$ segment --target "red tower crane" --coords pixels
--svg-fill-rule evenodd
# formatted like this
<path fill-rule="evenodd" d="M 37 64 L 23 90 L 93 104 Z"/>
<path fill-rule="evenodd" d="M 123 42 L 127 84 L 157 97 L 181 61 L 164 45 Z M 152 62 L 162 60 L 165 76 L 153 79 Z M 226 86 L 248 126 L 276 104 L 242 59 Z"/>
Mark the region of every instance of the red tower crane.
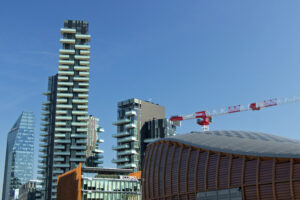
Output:
<path fill-rule="evenodd" d="M 264 108 L 273 106 L 277 106 L 281 104 L 293 103 L 298 102 L 300 101 L 300 97 L 295 97 L 291 98 L 286 98 L 282 99 L 274 98 L 266 100 L 262 102 L 258 102 L 252 103 L 246 106 L 238 105 L 234 106 L 230 106 L 226 109 L 220 109 L 219 111 L 213 110 L 212 112 L 204 111 L 196 112 L 192 114 L 181 116 L 178 115 L 170 117 L 170 121 L 173 121 L 176 125 L 180 126 L 182 120 L 183 121 L 184 120 L 197 119 L 197 124 L 198 124 L 203 127 L 202 128 L 204 132 L 205 131 L 209 130 L 209 125 L 212 121 L 212 117 L 216 116 L 229 114 L 246 111 L 258 111 Z"/>

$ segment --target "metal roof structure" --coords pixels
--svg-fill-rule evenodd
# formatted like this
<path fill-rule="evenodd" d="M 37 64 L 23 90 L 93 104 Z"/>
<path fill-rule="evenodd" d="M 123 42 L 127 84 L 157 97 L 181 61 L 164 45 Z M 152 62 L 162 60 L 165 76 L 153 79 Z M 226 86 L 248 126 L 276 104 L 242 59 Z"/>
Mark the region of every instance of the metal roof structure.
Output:
<path fill-rule="evenodd" d="M 177 142 L 203 149 L 219 152 L 242 155 L 253 156 L 269 157 L 286 158 L 300 158 L 300 140 L 290 139 L 269 134 L 245 131 L 205 131 L 203 132 L 193 132 L 186 134 L 177 135 L 172 137 L 166 138 L 160 140 Z"/>

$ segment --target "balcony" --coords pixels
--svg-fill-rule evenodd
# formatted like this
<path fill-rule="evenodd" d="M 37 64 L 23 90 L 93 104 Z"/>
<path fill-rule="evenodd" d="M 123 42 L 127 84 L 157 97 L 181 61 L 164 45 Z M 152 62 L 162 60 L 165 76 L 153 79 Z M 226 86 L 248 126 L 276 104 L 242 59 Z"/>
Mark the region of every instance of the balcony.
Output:
<path fill-rule="evenodd" d="M 61 43 L 74 44 L 75 44 L 76 39 L 75 41 L 75 39 L 71 39 L 61 38 L 60 41 Z"/>
<path fill-rule="evenodd" d="M 73 92 L 82 92 L 86 93 L 90 90 L 87 88 L 73 88 Z"/>
<path fill-rule="evenodd" d="M 72 109 L 72 105 L 56 104 L 58 105 L 56 105 L 57 108 L 68 109 Z"/>
<path fill-rule="evenodd" d="M 87 140 L 83 139 L 79 139 L 81 140 L 77 140 L 76 143 L 77 144 L 87 144 Z"/>
<path fill-rule="evenodd" d="M 53 167 L 62 168 L 68 168 L 71 166 L 68 164 L 54 164 Z"/>
<path fill-rule="evenodd" d="M 69 77 L 67 76 L 63 76 L 59 75 L 58 78 L 59 81 L 68 81 L 69 79 Z"/>
<path fill-rule="evenodd" d="M 85 34 L 76 34 L 75 37 L 77 39 L 87 39 L 89 41 L 91 37 L 91 35 Z"/>
<path fill-rule="evenodd" d="M 72 98 L 73 96 L 73 94 L 71 93 L 57 93 L 57 97 L 63 97 Z"/>
<path fill-rule="evenodd" d="M 79 83 L 79 86 L 83 86 L 88 87 L 89 85 L 88 81 L 87 83 Z"/>
<path fill-rule="evenodd" d="M 131 120 L 127 119 L 120 119 L 122 120 L 118 120 L 118 121 L 113 123 L 113 125 L 119 125 L 126 124 L 131 122 Z"/>
<path fill-rule="evenodd" d="M 112 137 L 117 138 L 126 136 L 130 136 L 132 134 L 126 131 L 123 132 L 120 132 L 116 134 L 113 134 Z"/>
<path fill-rule="evenodd" d="M 46 101 L 46 102 L 41 103 L 44 105 L 48 105 L 52 102 L 49 101 Z"/>
<path fill-rule="evenodd" d="M 62 126 L 66 126 L 67 125 L 66 122 L 56 122 L 55 125 L 57 127 Z"/>
<path fill-rule="evenodd" d="M 71 137 L 74 138 L 87 138 L 87 135 L 85 134 L 71 134 Z"/>
<path fill-rule="evenodd" d="M 87 66 L 74 66 L 74 70 L 77 71 L 89 71 L 89 67 Z"/>
<path fill-rule="evenodd" d="M 75 54 L 75 50 L 67 49 L 60 49 L 59 52 L 61 54 Z"/>
<path fill-rule="evenodd" d="M 126 144 L 122 145 L 112 146 L 112 150 L 116 150 L 129 149 L 130 147 L 130 145 L 129 144 Z"/>
<path fill-rule="evenodd" d="M 76 55 L 73 57 L 77 60 L 89 60 L 90 58 L 90 56 L 86 55 Z"/>
<path fill-rule="evenodd" d="M 75 49 L 90 49 L 90 45 L 80 45 L 76 44 L 75 47 Z"/>
<path fill-rule="evenodd" d="M 65 138 L 66 134 L 62 133 L 56 133 L 55 136 L 55 138 Z"/>
<path fill-rule="evenodd" d="M 91 63 L 88 61 L 80 61 L 80 65 L 84 65 L 87 66 Z"/>
<path fill-rule="evenodd" d="M 86 159 L 84 158 L 70 158 L 70 161 L 73 162 L 86 162 Z"/>
<path fill-rule="evenodd" d="M 54 145 L 54 149 L 59 150 L 65 150 L 65 146 L 63 145 Z M 57 135 L 56 133 L 55 137 Z"/>
<path fill-rule="evenodd" d="M 58 74 L 61 75 L 73 76 L 74 74 L 74 72 L 72 71 L 59 71 Z"/>
<path fill-rule="evenodd" d="M 45 126 L 49 125 L 49 122 L 44 122 L 40 123 L 40 125 Z"/>
<path fill-rule="evenodd" d="M 57 91 L 61 92 L 59 91 L 68 91 L 68 88 L 66 87 L 58 87 L 57 90 Z"/>
<path fill-rule="evenodd" d="M 136 124 L 132 123 L 130 124 L 125 125 L 125 129 L 136 128 Z"/>
<path fill-rule="evenodd" d="M 59 162 L 63 162 L 64 160 L 64 158 L 62 157 L 57 157 L 52 160 Z"/>
<path fill-rule="evenodd" d="M 89 72 L 79 72 L 79 76 L 89 76 Z"/>
<path fill-rule="evenodd" d="M 67 111 L 63 110 L 56 110 L 56 115 L 62 115 L 60 114 L 64 115 L 62 114 L 67 114 Z"/>
<path fill-rule="evenodd" d="M 59 60 L 59 64 L 60 64 L 64 65 L 62 64 L 69 65 L 73 65 L 74 63 L 74 61 L 72 60 Z"/>
<path fill-rule="evenodd" d="M 136 164 L 131 163 L 129 164 L 119 165 L 116 167 L 122 169 L 125 168 L 136 168 L 137 167 Z"/>
<path fill-rule="evenodd" d="M 42 117 L 41 120 L 44 121 L 49 121 L 49 118 L 47 117 Z"/>
<path fill-rule="evenodd" d="M 104 129 L 102 127 L 98 127 L 97 130 L 97 132 L 104 132 Z"/>
<path fill-rule="evenodd" d="M 88 106 L 86 105 L 78 105 L 77 108 L 80 109 L 84 110 L 88 109 Z M 73 101 L 73 103 L 74 103 L 74 102 Z"/>
<path fill-rule="evenodd" d="M 77 132 L 87 132 L 89 130 L 86 128 L 77 128 L 77 130 L 76 128 Z"/>
<path fill-rule="evenodd" d="M 73 86 L 73 82 L 62 82 L 58 81 L 58 86 Z"/>
<path fill-rule="evenodd" d="M 84 152 L 76 152 L 75 155 L 78 156 L 86 156 L 86 153 Z"/>
<path fill-rule="evenodd" d="M 51 113 L 48 111 L 44 112 L 43 111 L 42 115 L 45 116 L 49 115 Z"/>
<path fill-rule="evenodd" d="M 71 140 L 63 139 L 55 139 L 55 141 L 53 142 L 58 143 L 67 144 L 71 143 Z"/>
<path fill-rule="evenodd" d="M 85 117 L 78 116 L 77 119 L 79 121 L 87 121 L 88 119 L 88 117 L 84 116 Z"/>
<path fill-rule="evenodd" d="M 87 104 L 88 102 L 88 100 L 82 99 L 74 99 L 71 101 L 75 104 Z M 78 111 L 81 112 L 85 112 L 83 111 Z"/>
<path fill-rule="evenodd" d="M 68 28 L 62 28 L 60 29 L 62 34 L 67 33 L 72 33 L 72 34 L 76 33 L 76 29 Z"/>
<path fill-rule="evenodd" d="M 78 127 L 83 126 L 87 126 L 87 122 L 72 122 L 72 124 L 70 125 L 75 126 L 80 126 Z"/>
<path fill-rule="evenodd" d="M 129 162 L 129 158 L 122 158 L 118 159 L 113 159 L 112 162 L 115 163 Z"/>
<path fill-rule="evenodd" d="M 66 103 L 67 103 L 68 100 L 66 99 L 57 99 L 57 104 Z"/>
<path fill-rule="evenodd" d="M 60 132 L 71 132 L 71 128 L 55 128 L 55 131 Z"/>
<path fill-rule="evenodd" d="M 122 139 L 118 139 L 119 144 L 120 143 L 127 142 L 137 141 L 137 138 L 133 136 L 129 137 L 123 138 Z"/>
<path fill-rule="evenodd" d="M 70 116 L 56 116 L 55 119 L 58 120 L 72 120 L 72 117 Z"/>
<path fill-rule="evenodd" d="M 104 151 L 99 149 L 95 149 L 94 152 L 97 153 L 104 153 Z"/>
<path fill-rule="evenodd" d="M 69 70 L 69 66 L 66 66 L 60 65 L 58 66 L 59 70 Z"/>
<path fill-rule="evenodd" d="M 136 111 L 132 111 L 134 110 L 125 112 L 125 115 L 128 116 L 136 115 L 137 114 Z"/>
<path fill-rule="evenodd" d="M 74 77 L 73 80 L 76 81 L 87 81 L 85 82 L 89 81 L 89 77 Z"/>
<path fill-rule="evenodd" d="M 99 139 L 98 138 L 97 143 L 103 143 L 105 141 L 103 139 Z"/>
<path fill-rule="evenodd" d="M 79 150 L 86 150 L 86 146 L 70 146 L 70 149 Z"/>
<path fill-rule="evenodd" d="M 69 59 L 69 55 L 59 55 L 59 59 Z"/>
<path fill-rule="evenodd" d="M 80 55 L 89 55 L 90 53 L 90 51 L 88 50 L 80 50 Z"/>
<path fill-rule="evenodd" d="M 89 113 L 86 111 L 72 111 L 72 114 L 77 115 L 86 115 Z"/>
<path fill-rule="evenodd" d="M 78 94 L 78 98 L 81 98 L 88 99 L 88 94 Z"/>

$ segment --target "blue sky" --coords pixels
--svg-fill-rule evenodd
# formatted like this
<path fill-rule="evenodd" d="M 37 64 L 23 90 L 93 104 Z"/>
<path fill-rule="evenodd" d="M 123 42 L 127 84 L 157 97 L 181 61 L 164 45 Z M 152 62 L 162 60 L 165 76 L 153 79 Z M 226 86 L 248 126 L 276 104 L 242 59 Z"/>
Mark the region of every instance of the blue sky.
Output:
<path fill-rule="evenodd" d="M 7 133 L 22 111 L 29 110 L 36 114 L 36 152 L 38 148 L 38 140 L 42 103 L 46 98 L 41 94 L 47 90 L 47 77 L 56 73 L 58 69 L 58 51 L 61 46 L 59 42 L 61 28 L 65 19 L 75 19 L 86 20 L 90 22 L 91 46 L 90 93 L 89 102 L 89 113 L 99 117 L 105 130 L 103 136 L 105 143 L 101 146 L 105 151 L 105 167 L 114 167 L 110 160 L 116 155 L 110 148 L 117 141 L 110 136 L 117 131 L 112 124 L 117 118 L 116 105 L 118 101 L 134 97 L 152 101 L 166 107 L 167 116 L 192 113 L 196 111 L 217 109 L 232 105 L 249 103 L 275 97 L 300 96 L 299 86 L 300 62 L 300 1 L 245 1 L 229 0 L 209 1 L 191 0 L 187 1 L 171 0 L 136 1 L 131 0 L 99 1 L 47 1 L 10 1 L 2 2 L 0 8 L 1 25 L 0 32 L 0 136 L 0 193 L 2 188 Z M 264 132 L 299 139 L 300 123 L 299 119 L 300 103 L 271 108 L 258 112 L 249 112 L 217 117 L 213 121 L 210 130 L 244 130 Z M 177 130 L 179 134 L 201 129 L 192 121 L 187 121 Z"/>

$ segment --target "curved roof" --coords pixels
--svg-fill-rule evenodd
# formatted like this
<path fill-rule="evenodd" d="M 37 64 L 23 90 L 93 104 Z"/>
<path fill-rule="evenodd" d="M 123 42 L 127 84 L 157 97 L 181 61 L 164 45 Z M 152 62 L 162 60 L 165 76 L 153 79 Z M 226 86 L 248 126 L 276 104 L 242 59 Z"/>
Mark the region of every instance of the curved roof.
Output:
<path fill-rule="evenodd" d="M 289 139 L 273 135 L 261 133 L 244 131 L 207 131 L 203 132 L 193 132 L 186 134 L 177 135 L 172 137 L 161 139 L 164 140 L 177 142 L 196 147 L 213 151 L 235 154 L 253 156 L 269 157 L 288 158 L 300 158 L 300 140 Z"/>

